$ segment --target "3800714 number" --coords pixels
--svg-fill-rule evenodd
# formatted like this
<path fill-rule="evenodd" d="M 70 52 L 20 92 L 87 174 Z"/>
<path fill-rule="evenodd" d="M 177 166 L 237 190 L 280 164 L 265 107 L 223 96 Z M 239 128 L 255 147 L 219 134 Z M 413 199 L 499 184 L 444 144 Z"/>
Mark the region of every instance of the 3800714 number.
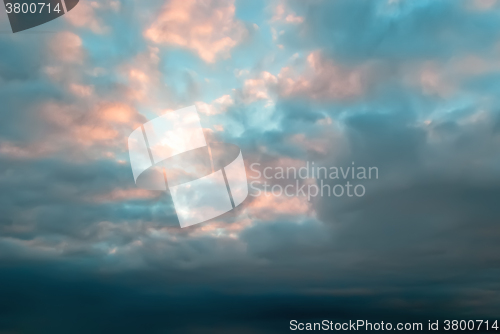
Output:
<path fill-rule="evenodd" d="M 446 331 L 469 330 L 467 331 L 476 330 L 495 330 L 495 331 L 499 329 L 498 320 L 495 320 L 492 324 L 487 320 L 467 320 L 469 321 L 463 320 L 445 320 L 443 329 Z"/>
<path fill-rule="evenodd" d="M 53 12 L 60 13 L 61 9 L 58 2 L 55 7 L 51 8 L 51 3 L 11 3 L 7 2 L 5 5 L 7 14 L 15 13 L 16 15 L 21 13 L 26 14 L 30 13 L 31 14 L 36 14 L 36 13 L 40 14 L 44 12 L 49 13 Z"/>

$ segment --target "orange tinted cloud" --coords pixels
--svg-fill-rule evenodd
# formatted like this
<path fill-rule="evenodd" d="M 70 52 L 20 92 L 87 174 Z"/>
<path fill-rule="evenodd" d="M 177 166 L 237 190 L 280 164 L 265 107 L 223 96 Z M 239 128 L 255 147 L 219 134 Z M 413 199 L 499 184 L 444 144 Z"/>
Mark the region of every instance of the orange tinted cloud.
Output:
<path fill-rule="evenodd" d="M 119 202 L 137 199 L 148 199 L 157 197 L 159 193 L 153 191 L 136 188 L 132 188 L 130 189 L 115 189 L 107 193 L 94 196 L 90 199 L 93 202 L 99 203 L 112 202 Z"/>
<path fill-rule="evenodd" d="M 53 151 L 50 147 L 41 143 L 37 143 L 26 145 L 17 145 L 11 142 L 0 142 L 0 154 L 8 156 L 12 158 L 21 159 L 27 159 L 38 158 L 47 154 Z"/>
<path fill-rule="evenodd" d="M 96 15 L 95 10 L 102 7 L 98 2 L 80 1 L 76 7 L 65 15 L 65 18 L 73 25 L 77 27 L 83 27 L 90 28 L 93 32 L 97 33 L 101 33 L 105 32 L 106 28 L 102 22 Z"/>
<path fill-rule="evenodd" d="M 73 33 L 69 32 L 62 32 L 55 35 L 50 41 L 49 48 L 53 56 L 58 60 L 69 63 L 82 63 L 84 55 L 82 46 L 82 42 L 81 38 L 77 35 Z"/>
<path fill-rule="evenodd" d="M 468 7 L 474 10 L 490 10 L 499 3 L 498 2 L 497 0 L 474 0 L 472 1 L 467 3 Z"/>
<path fill-rule="evenodd" d="M 45 139 L 47 143 L 57 148 L 76 145 L 86 147 L 92 146 L 97 144 L 102 146 L 111 147 L 126 147 L 125 143 L 127 138 L 131 131 L 144 122 L 143 118 L 135 109 L 128 105 L 116 102 L 101 102 L 90 109 L 80 108 L 77 106 L 58 103 L 50 102 L 42 105 L 42 114 L 45 120 L 51 127 L 52 131 Z"/>
<path fill-rule="evenodd" d="M 359 96 L 364 92 L 365 86 L 365 82 L 369 73 L 367 65 L 349 69 L 336 64 L 333 60 L 324 57 L 320 52 L 317 51 L 310 54 L 307 58 L 307 65 L 305 70 L 301 73 L 297 74 L 292 67 L 283 67 L 278 75 L 274 75 L 268 72 L 264 71 L 256 78 L 245 80 L 242 91 L 244 103 L 251 103 L 260 100 L 268 100 L 271 104 L 273 99 L 272 95 L 273 93 L 283 97 L 296 96 L 300 96 L 316 100 L 340 100 L 353 98 Z"/>
<path fill-rule="evenodd" d="M 445 62 L 429 61 L 425 61 L 421 63 L 409 63 L 404 68 L 406 83 L 412 86 L 420 86 L 421 91 L 425 94 L 430 95 L 435 95 L 446 98 L 461 91 L 461 86 L 466 78 L 482 75 L 486 73 L 496 73 L 500 71 L 500 62 L 495 58 L 489 59 L 473 54 L 457 57 Z"/>
<path fill-rule="evenodd" d="M 146 38 L 158 44 L 169 44 L 176 45 L 190 49 L 196 52 L 205 61 L 211 63 L 215 61 L 218 56 L 226 58 L 230 56 L 230 50 L 240 42 L 248 32 L 243 24 L 234 18 L 235 10 L 234 1 L 228 0 L 210 0 L 206 1 L 186 0 L 173 0 L 165 7 L 156 20 L 145 32 Z"/>
<path fill-rule="evenodd" d="M 147 51 L 141 53 L 126 64 L 122 65 L 120 69 L 121 73 L 128 79 L 126 98 L 148 104 L 154 105 L 159 96 L 164 96 L 166 88 L 161 82 L 161 74 L 159 68 L 159 48 L 155 47 L 149 47 Z"/>
<path fill-rule="evenodd" d="M 278 78 L 270 73 L 265 71 L 260 74 L 258 78 L 250 79 L 245 80 L 243 88 L 243 98 L 245 103 L 251 103 L 260 100 L 266 100 L 271 101 L 270 91 L 274 85 L 278 84 Z"/>
<path fill-rule="evenodd" d="M 272 22 L 276 21 L 280 21 L 288 23 L 293 23 L 295 24 L 304 22 L 304 18 L 300 16 L 298 16 L 288 8 L 286 7 L 284 2 L 282 2 L 277 5 L 274 9 L 274 14 L 271 20 Z"/>
<path fill-rule="evenodd" d="M 270 194 L 266 195 L 263 193 L 251 202 L 246 209 L 249 215 L 256 218 L 266 220 L 271 220 L 281 216 L 287 216 L 306 215 L 311 213 L 312 208 L 306 197 L 298 197 L 276 196 Z"/>
<path fill-rule="evenodd" d="M 69 90 L 75 95 L 81 97 L 90 97 L 94 92 L 94 87 L 89 85 L 72 84 L 69 86 Z"/>
<path fill-rule="evenodd" d="M 210 104 L 208 104 L 204 102 L 197 102 L 195 103 L 198 109 L 198 111 L 207 115 L 213 115 L 222 113 L 226 111 L 228 107 L 229 107 L 234 104 L 234 101 L 230 95 L 223 95 L 215 100 Z"/>
<path fill-rule="evenodd" d="M 280 95 L 287 96 L 303 95 L 309 98 L 321 100 L 330 100 L 351 98 L 362 94 L 364 77 L 366 74 L 364 68 L 346 69 L 336 64 L 333 60 L 323 57 L 321 53 L 317 51 L 310 54 L 307 58 L 309 69 L 299 76 L 295 76 L 288 68 L 283 69 L 279 74 L 280 82 Z"/>

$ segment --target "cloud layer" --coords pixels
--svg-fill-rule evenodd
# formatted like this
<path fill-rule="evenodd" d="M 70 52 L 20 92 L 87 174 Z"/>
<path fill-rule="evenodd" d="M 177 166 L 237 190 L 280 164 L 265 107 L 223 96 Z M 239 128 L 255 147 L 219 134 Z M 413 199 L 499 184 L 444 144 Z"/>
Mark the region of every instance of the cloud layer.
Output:
<path fill-rule="evenodd" d="M 0 34 L 0 290 L 0 333 L 159 332 L 275 333 L 288 331 L 290 321 L 369 319 L 388 321 L 442 319 L 492 319 L 499 314 L 499 280 L 500 120 L 498 101 L 500 32 L 497 28 L 500 7 L 497 1 L 417 1 L 402 0 L 350 1 L 274 1 L 269 3 L 234 1 L 96 1 L 82 1 L 72 12 L 29 33 Z M 250 182 L 257 180 L 284 187 L 296 180 L 266 179 L 251 168 L 301 167 L 308 163 L 327 167 L 376 166 L 380 177 L 372 180 L 326 180 L 330 187 L 348 181 L 365 185 L 366 196 L 354 197 L 251 196 L 234 211 L 206 223 L 181 230 L 169 193 L 139 190 L 134 183 L 127 153 L 127 135 L 147 120 L 188 105 L 197 105 L 207 141 L 236 143 L 242 149 Z M 300 180 L 306 185 L 320 185 L 320 179 Z"/>

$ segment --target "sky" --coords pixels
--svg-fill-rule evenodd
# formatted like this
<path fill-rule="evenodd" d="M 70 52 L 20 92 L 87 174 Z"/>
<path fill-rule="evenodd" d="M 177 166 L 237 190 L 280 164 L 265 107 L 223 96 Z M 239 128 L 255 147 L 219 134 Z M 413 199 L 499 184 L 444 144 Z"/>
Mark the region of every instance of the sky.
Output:
<path fill-rule="evenodd" d="M 269 0 L 82 1 L 62 18 L 13 35 L 5 12 L 0 10 L 0 333 L 288 333 L 290 320 L 306 321 L 371 319 L 375 321 L 420 321 L 452 319 L 495 319 L 500 313 L 500 52 L 500 1 L 492 0 Z M 350 181 L 366 188 L 364 196 L 277 196 L 254 192 L 234 211 L 204 223 L 181 229 L 169 193 L 139 189 L 134 183 L 126 140 L 139 125 L 169 112 L 195 104 L 208 141 L 233 143 L 241 148 L 249 182 L 266 181 L 260 173 L 266 167 L 303 167 L 308 163 L 326 167 L 377 167 L 378 178 Z M 297 181 L 272 178 L 268 183 L 281 186 Z M 321 184 L 321 180 L 312 178 L 300 181 L 307 185 Z M 346 180 L 325 180 L 331 187 Z"/>

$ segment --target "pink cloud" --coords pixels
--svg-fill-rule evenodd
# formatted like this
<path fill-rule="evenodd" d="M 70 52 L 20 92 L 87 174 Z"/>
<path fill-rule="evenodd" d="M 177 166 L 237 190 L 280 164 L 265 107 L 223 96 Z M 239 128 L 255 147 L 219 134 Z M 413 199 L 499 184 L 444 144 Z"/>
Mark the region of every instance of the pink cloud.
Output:
<path fill-rule="evenodd" d="M 43 156 L 54 151 L 54 149 L 47 145 L 43 143 L 36 143 L 25 145 L 20 145 L 10 142 L 0 142 L 0 154 L 8 156 L 12 158 L 21 159 L 33 159 L 38 158 Z"/>
<path fill-rule="evenodd" d="M 107 193 L 93 196 L 88 199 L 92 202 L 98 203 L 115 202 L 119 202 L 137 199 L 148 199 L 157 197 L 160 194 L 157 192 L 136 188 L 132 188 L 130 189 L 115 189 Z"/>
<path fill-rule="evenodd" d="M 47 133 L 43 139 L 44 144 L 54 150 L 59 150 L 70 149 L 73 154 L 74 148 L 78 147 L 87 149 L 98 144 L 100 152 L 109 158 L 109 151 L 105 150 L 115 149 L 126 150 L 126 140 L 131 131 L 144 122 L 144 118 L 132 107 L 126 104 L 115 102 L 98 102 L 90 108 L 82 108 L 79 106 L 53 102 L 46 102 L 41 107 L 41 115 L 52 131 Z"/>
<path fill-rule="evenodd" d="M 306 197 L 294 197 L 266 195 L 262 194 L 255 198 L 248 206 L 246 210 L 250 217 L 266 220 L 271 220 L 281 216 L 288 216 L 307 215 L 312 213 L 312 205 L 308 201 Z"/>
<path fill-rule="evenodd" d="M 57 34 L 50 40 L 49 44 L 49 48 L 53 57 L 56 59 L 66 63 L 83 63 L 84 54 L 82 46 L 82 42 L 81 38 L 77 35 L 71 32 L 62 32 Z"/>
<path fill-rule="evenodd" d="M 94 87 L 90 85 L 71 84 L 69 87 L 70 91 L 75 95 L 81 97 L 90 97 L 94 92 Z"/>
<path fill-rule="evenodd" d="M 267 100 L 272 104 L 274 94 L 284 97 L 304 97 L 316 100 L 335 100 L 350 99 L 362 95 L 366 87 L 365 82 L 369 74 L 369 66 L 364 65 L 353 68 L 346 68 L 337 64 L 331 59 L 326 58 L 319 52 L 317 51 L 310 54 L 307 58 L 307 62 L 305 70 L 301 73 L 297 74 L 292 67 L 283 67 L 277 76 L 267 72 L 261 72 L 259 76 L 255 78 L 245 80 L 242 91 L 243 101 L 246 103 L 250 103 L 260 100 Z"/>
<path fill-rule="evenodd" d="M 197 107 L 199 112 L 203 113 L 207 115 L 214 115 L 222 113 L 226 111 L 228 107 L 232 106 L 234 103 L 234 101 L 231 96 L 226 94 L 216 99 L 210 104 L 208 104 L 204 102 L 196 102 L 195 104 Z"/>
<path fill-rule="evenodd" d="M 302 133 L 296 134 L 291 137 L 290 140 L 292 143 L 306 149 L 306 150 L 313 151 L 317 153 L 325 155 L 330 145 L 329 141 L 327 139 L 317 138 L 308 138 Z"/>
<path fill-rule="evenodd" d="M 450 95 L 455 89 L 454 85 L 449 82 L 445 77 L 444 73 L 437 67 L 437 64 L 429 62 L 423 65 L 420 72 L 420 76 L 419 80 L 423 93 L 430 95 L 434 95 L 434 94 L 445 97 Z"/>
<path fill-rule="evenodd" d="M 492 9 L 492 8 L 498 4 L 498 0 L 474 0 L 466 3 L 468 5 L 470 9 L 475 10 L 483 11 Z"/>
<path fill-rule="evenodd" d="M 120 66 L 120 72 L 127 80 L 126 92 L 124 94 L 124 98 L 132 102 L 138 102 L 159 113 L 159 108 L 164 108 L 164 103 L 163 101 L 166 94 L 168 94 L 168 88 L 163 84 L 161 79 L 162 75 L 159 69 L 159 62 L 160 60 L 158 47 L 149 47 L 147 51 L 141 53 L 126 63 Z"/>
<path fill-rule="evenodd" d="M 351 69 L 344 68 L 333 61 L 324 57 L 320 52 L 317 51 L 310 54 L 307 58 L 309 68 L 301 75 L 295 76 L 289 68 L 284 68 L 278 76 L 280 80 L 280 94 L 283 96 L 305 96 L 309 98 L 320 100 L 325 100 L 346 99 L 361 95 L 364 88 L 364 78 L 366 71 L 363 67 Z"/>
<path fill-rule="evenodd" d="M 481 75 L 485 73 L 494 73 L 500 71 L 500 62 L 494 58 L 489 59 L 473 54 L 454 58 L 445 62 L 429 61 L 425 61 L 421 63 L 411 63 L 406 65 L 403 70 L 406 76 L 405 81 L 411 86 L 419 86 L 423 93 L 429 95 L 435 95 L 443 97 L 448 97 L 460 91 L 460 87 L 465 78 Z"/>
<path fill-rule="evenodd" d="M 274 9 L 274 14 L 271 20 L 273 22 L 279 21 L 283 22 L 296 24 L 298 23 L 302 23 L 304 22 L 304 18 L 300 16 L 298 16 L 286 6 L 284 2 L 280 2 Z"/>
<path fill-rule="evenodd" d="M 238 239 L 240 232 L 252 226 L 253 226 L 253 222 L 250 218 L 246 217 L 242 217 L 235 222 L 231 223 L 220 221 L 214 221 L 205 224 L 201 224 L 191 231 L 190 232 L 190 236 L 199 236 L 224 237 L 228 237 L 234 239 Z"/>
<path fill-rule="evenodd" d="M 245 80 L 243 88 L 243 99 L 245 103 L 251 103 L 260 100 L 267 100 L 271 101 L 270 91 L 270 87 L 274 86 L 278 84 L 278 78 L 270 73 L 265 71 L 260 73 L 259 77 L 253 79 L 249 79 Z"/>
<path fill-rule="evenodd" d="M 215 130 L 220 132 L 224 131 L 224 126 L 222 125 L 215 125 L 213 126 Z"/>
<path fill-rule="evenodd" d="M 210 0 L 206 1 L 188 0 L 174 0 L 166 5 L 156 20 L 145 32 L 146 38 L 158 44 L 169 44 L 181 46 L 195 51 L 205 61 L 211 63 L 219 56 L 226 58 L 230 56 L 230 50 L 244 39 L 248 32 L 242 23 L 234 18 L 235 11 L 234 0 Z"/>
<path fill-rule="evenodd" d="M 95 13 L 96 9 L 109 7 L 114 10 L 119 7 L 116 6 L 116 1 L 104 1 L 101 3 L 94 1 L 91 2 L 87 1 L 80 1 L 76 7 L 65 15 L 65 18 L 73 25 L 77 27 L 85 27 L 90 29 L 96 33 L 104 33 L 107 29 L 107 28 Z"/>

